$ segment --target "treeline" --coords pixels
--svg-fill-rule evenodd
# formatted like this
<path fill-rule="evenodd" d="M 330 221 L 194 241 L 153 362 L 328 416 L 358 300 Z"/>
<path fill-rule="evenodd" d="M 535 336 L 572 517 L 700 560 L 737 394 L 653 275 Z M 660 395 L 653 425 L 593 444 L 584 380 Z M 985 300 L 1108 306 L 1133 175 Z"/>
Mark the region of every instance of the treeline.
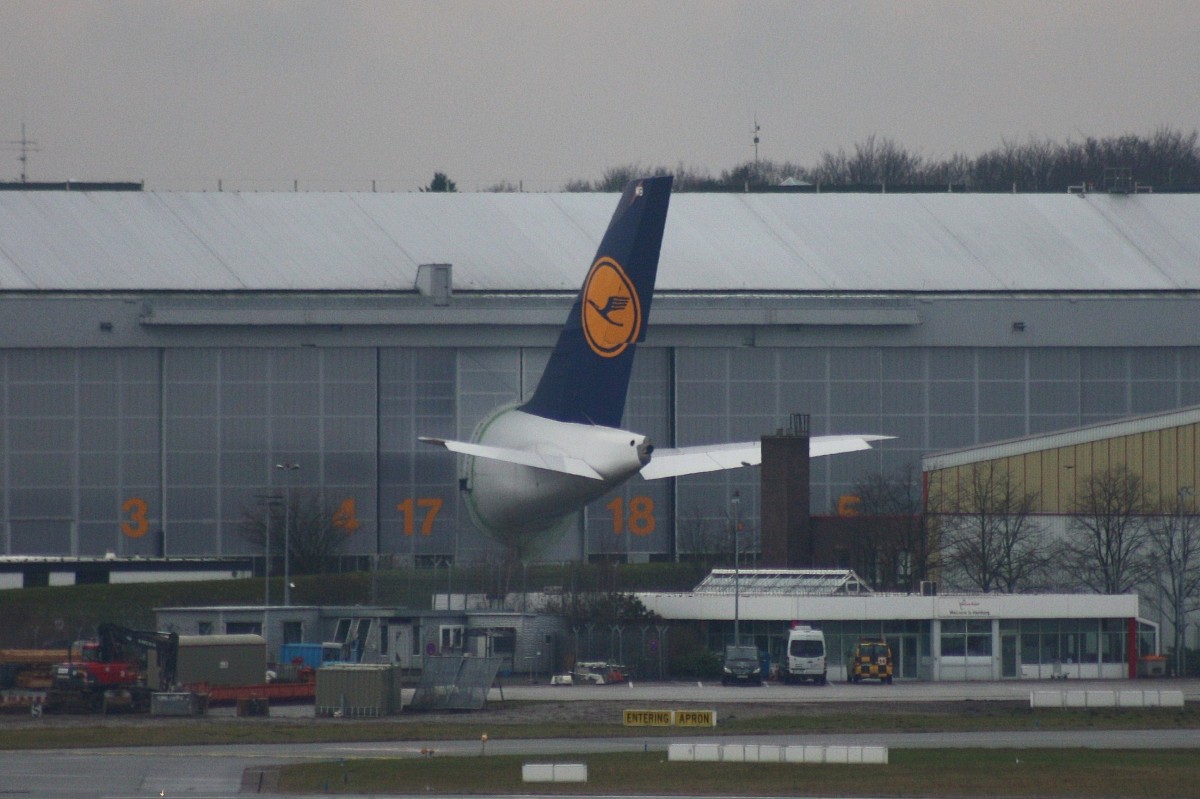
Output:
<path fill-rule="evenodd" d="M 675 174 L 674 191 L 762 191 L 797 184 L 834 190 L 858 187 L 880 190 L 932 189 L 977 192 L 1065 192 L 1077 187 L 1107 191 L 1114 180 L 1123 181 L 1123 190 L 1183 191 L 1200 189 L 1200 151 L 1197 131 L 1186 133 L 1163 127 L 1146 136 L 1132 134 L 1059 143 L 1050 140 L 1002 141 L 1001 145 L 974 157 L 959 153 L 944 159 L 929 159 L 886 137 L 871 136 L 848 151 L 823 152 L 815 166 L 765 160 L 746 162 L 713 176 L 706 171 L 682 164 L 672 168 L 631 164 L 610 168 L 597 181 L 573 180 L 563 188 L 569 192 L 620 192 L 630 179 L 648 174 Z M 512 190 L 503 185 L 492 190 Z"/>

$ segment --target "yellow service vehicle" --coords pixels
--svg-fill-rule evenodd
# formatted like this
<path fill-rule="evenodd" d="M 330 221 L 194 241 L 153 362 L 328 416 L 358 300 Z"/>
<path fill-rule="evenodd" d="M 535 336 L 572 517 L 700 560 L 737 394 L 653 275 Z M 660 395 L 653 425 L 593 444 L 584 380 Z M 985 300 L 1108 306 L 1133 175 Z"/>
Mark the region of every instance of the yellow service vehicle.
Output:
<path fill-rule="evenodd" d="M 856 683 L 863 679 L 878 679 L 883 683 L 892 684 L 894 666 L 891 649 L 886 641 L 879 639 L 861 639 L 856 646 L 847 665 L 847 681 Z"/>

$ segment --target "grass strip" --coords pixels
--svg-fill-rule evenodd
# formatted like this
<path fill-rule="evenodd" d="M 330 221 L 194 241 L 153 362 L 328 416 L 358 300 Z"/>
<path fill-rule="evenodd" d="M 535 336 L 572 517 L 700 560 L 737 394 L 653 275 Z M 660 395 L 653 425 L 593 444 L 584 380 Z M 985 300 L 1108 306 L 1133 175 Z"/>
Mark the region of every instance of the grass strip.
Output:
<path fill-rule="evenodd" d="M 111 717 L 103 722 L 56 724 L 56 720 L 9 718 L 0 727 L 0 750 L 47 749 L 71 747 L 193 745 L 238 743 L 257 744 L 388 741 L 430 742 L 448 740 L 477 740 L 485 732 L 493 739 L 620 737 L 655 738 L 679 736 L 677 728 L 623 727 L 619 722 L 622 705 L 614 705 L 612 724 L 581 723 L 577 720 L 505 723 L 503 711 L 478 713 L 463 721 L 437 720 L 427 724 L 419 713 L 372 721 L 281 718 L 199 719 L 183 718 Z M 861 711 L 814 715 L 800 711 L 772 716 L 741 718 L 723 715 L 717 728 L 689 728 L 687 735 L 828 734 L 896 732 L 1057 731 L 1092 729 L 1200 729 L 1200 706 L 1190 704 L 1183 709 L 1066 710 L 1015 708 L 980 708 L 977 712 L 887 714 Z"/>
<path fill-rule="evenodd" d="M 1090 799 L 1164 799 L 1196 796 L 1196 780 L 1200 770 L 1200 750 L 1139 751 L 1075 749 L 1051 750 L 1013 750 L 951 749 L 947 750 L 892 750 L 889 765 L 809 765 L 770 763 L 675 763 L 666 761 L 665 753 L 598 754 L 574 756 L 484 756 L 449 758 L 347 760 L 286 766 L 279 773 L 278 789 L 285 793 L 455 794 L 464 796 L 496 794 L 569 795 L 788 796 L 805 795 L 876 796 L 1033 797 L 1086 797 Z M 522 763 L 583 762 L 589 767 L 587 784 L 521 782 Z"/>

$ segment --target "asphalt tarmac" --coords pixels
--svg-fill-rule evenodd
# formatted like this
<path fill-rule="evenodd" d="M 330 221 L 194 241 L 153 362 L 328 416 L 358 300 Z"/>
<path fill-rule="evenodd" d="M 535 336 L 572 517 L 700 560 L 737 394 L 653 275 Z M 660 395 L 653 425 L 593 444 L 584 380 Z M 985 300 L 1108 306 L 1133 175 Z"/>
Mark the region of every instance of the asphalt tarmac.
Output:
<path fill-rule="evenodd" d="M 45 751 L 0 752 L 0 797 L 86 799 L 137 797 L 190 797 L 200 799 L 237 796 L 256 792 L 255 777 L 258 768 L 289 762 L 361 757 L 421 757 L 421 745 L 410 742 L 382 742 L 297 745 L 224 745 L 184 747 L 94 748 Z M 630 702 L 671 704 L 736 701 L 786 702 L 974 701 L 1028 700 L 1030 691 L 1057 687 L 1119 689 L 1158 687 L 1183 690 L 1188 702 L 1200 701 L 1200 681 L 1167 681 L 1051 683 L 896 683 L 890 686 L 860 685 L 729 687 L 689 683 L 588 686 L 507 685 L 503 688 L 505 699 L 537 699 L 561 701 L 629 698 Z M 1200 737 L 1195 730 L 1126 731 L 929 733 L 881 733 L 771 736 L 771 743 L 882 745 L 894 748 L 990 747 L 995 748 L 1085 747 L 1102 748 L 1200 748 Z M 665 751 L 669 739 L 489 740 L 488 753 L 546 755 L 570 752 Z M 479 754 L 479 741 L 438 742 L 439 755 Z M 763 737 L 704 738 L 724 742 L 763 742 Z M 311 714 L 311 707 L 287 708 L 287 715 Z M 284 713 L 285 708 L 272 708 L 272 715 Z M 670 741 L 689 741 L 687 735 Z"/>

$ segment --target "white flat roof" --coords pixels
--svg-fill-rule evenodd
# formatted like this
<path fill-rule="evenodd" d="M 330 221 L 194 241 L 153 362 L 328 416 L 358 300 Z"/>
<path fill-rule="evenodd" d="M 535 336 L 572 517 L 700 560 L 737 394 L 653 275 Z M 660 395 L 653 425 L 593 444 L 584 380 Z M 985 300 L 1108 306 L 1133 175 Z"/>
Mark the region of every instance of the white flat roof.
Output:
<path fill-rule="evenodd" d="M 1010 594 L 944 595 L 876 594 L 860 596 L 791 596 L 742 594 L 737 602 L 741 620 L 780 621 L 868 621 L 984 618 L 1029 619 L 1070 618 L 1074 619 L 1137 618 L 1140 598 L 1135 594 L 1113 595 L 1078 594 Z M 700 620 L 733 621 L 735 597 L 731 595 L 701 595 L 689 593 L 638 593 L 637 598 L 650 610 L 669 620 Z"/>

